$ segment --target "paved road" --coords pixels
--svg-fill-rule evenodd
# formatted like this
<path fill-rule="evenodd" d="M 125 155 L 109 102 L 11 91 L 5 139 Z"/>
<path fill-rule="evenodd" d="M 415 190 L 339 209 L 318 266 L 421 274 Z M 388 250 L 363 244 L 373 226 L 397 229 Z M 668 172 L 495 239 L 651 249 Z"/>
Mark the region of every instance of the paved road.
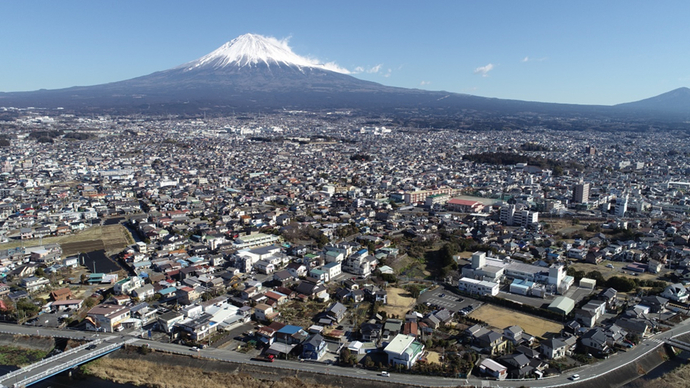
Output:
<path fill-rule="evenodd" d="M 270 366 L 294 370 L 392 382 L 402 384 L 432 387 L 454 387 L 465 384 L 481 387 L 518 387 L 526 385 L 532 387 L 561 387 L 570 385 L 574 383 L 567 378 L 576 373 L 581 376 L 579 383 L 601 376 L 626 365 L 638 359 L 655 349 L 663 345 L 663 339 L 676 337 L 690 333 L 690 319 L 668 331 L 654 336 L 645 340 L 640 344 L 627 352 L 620 352 L 606 360 L 574 370 L 569 371 L 565 374 L 540 380 L 520 380 L 488 381 L 475 378 L 465 379 L 456 379 L 426 376 L 392 373 L 390 377 L 382 377 L 376 372 L 355 368 L 346 368 L 306 362 L 302 363 L 282 360 L 277 360 Z M 266 366 L 265 362 L 251 361 L 247 355 L 230 350 L 210 348 L 193 351 L 188 347 L 175 344 L 163 343 L 141 339 L 128 339 L 134 345 L 146 344 L 154 349 L 185 355 L 194 355 L 226 361 Z M 94 339 L 98 338 L 103 339 L 105 344 L 124 341 L 121 336 L 113 335 L 109 336 L 104 334 L 99 335 L 58 329 L 42 329 L 39 334 L 47 336 Z M 37 334 L 35 328 L 5 324 L 0 324 L 0 332 L 33 335 Z"/>
<path fill-rule="evenodd" d="M 0 377 L 0 386 L 29 385 L 64 371 L 118 349 L 122 346 L 123 341 L 115 342 L 115 338 L 111 338 L 108 342 L 100 340 L 93 341 L 89 343 L 42 360 L 12 372 L 6 374 Z"/>

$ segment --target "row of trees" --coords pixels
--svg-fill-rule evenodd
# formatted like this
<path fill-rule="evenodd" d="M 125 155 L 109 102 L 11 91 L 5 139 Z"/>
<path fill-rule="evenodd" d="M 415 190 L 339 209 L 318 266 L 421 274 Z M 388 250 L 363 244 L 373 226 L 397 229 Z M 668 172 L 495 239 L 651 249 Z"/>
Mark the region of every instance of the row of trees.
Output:
<path fill-rule="evenodd" d="M 484 153 L 463 155 L 463 159 L 478 163 L 482 163 L 494 165 L 514 165 L 518 163 L 526 163 L 529 165 L 553 170 L 554 172 L 561 171 L 565 168 L 572 169 L 581 170 L 585 167 L 580 164 L 573 162 L 563 162 L 545 158 L 533 156 L 521 155 L 516 153 L 500 152 L 488 152 Z"/>

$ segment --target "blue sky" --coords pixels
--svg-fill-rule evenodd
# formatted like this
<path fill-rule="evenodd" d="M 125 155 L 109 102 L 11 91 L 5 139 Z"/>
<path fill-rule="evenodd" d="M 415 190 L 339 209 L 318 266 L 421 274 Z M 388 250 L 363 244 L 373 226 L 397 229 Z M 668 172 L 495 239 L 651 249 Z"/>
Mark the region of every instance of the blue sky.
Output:
<path fill-rule="evenodd" d="M 646 98 L 690 84 L 690 1 L 438 1 L 434 2 L 390 1 L 356 1 L 345 2 L 315 1 L 68 1 L 7 1 L 0 3 L 0 92 L 48 89 L 113 82 L 171 68 L 207 54 L 229 40 L 247 32 L 288 39 L 293 52 L 359 72 L 353 76 L 393 86 L 457 92 L 490 97 L 538 101 L 586 104 L 614 104 Z"/>

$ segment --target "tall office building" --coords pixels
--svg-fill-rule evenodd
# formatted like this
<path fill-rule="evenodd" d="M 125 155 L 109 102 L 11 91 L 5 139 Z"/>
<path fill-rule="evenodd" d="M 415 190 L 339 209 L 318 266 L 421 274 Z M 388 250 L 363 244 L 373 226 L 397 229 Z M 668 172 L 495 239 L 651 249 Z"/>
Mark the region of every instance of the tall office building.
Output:
<path fill-rule="evenodd" d="M 573 202 L 578 203 L 586 203 L 589 201 L 590 185 L 589 183 L 582 183 L 575 186 L 573 190 Z"/>

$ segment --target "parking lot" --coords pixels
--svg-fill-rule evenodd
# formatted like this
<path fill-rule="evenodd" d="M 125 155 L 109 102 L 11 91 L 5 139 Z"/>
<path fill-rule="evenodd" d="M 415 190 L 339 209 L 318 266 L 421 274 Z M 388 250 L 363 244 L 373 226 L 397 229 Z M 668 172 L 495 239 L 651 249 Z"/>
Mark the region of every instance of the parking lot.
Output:
<path fill-rule="evenodd" d="M 445 308 L 455 313 L 468 306 L 472 305 L 476 309 L 483 303 L 471 298 L 461 296 L 450 291 L 442 287 L 437 287 L 437 288 L 424 292 L 418 299 L 418 303 L 427 303 L 432 306 L 435 306 L 439 308 Z"/>

